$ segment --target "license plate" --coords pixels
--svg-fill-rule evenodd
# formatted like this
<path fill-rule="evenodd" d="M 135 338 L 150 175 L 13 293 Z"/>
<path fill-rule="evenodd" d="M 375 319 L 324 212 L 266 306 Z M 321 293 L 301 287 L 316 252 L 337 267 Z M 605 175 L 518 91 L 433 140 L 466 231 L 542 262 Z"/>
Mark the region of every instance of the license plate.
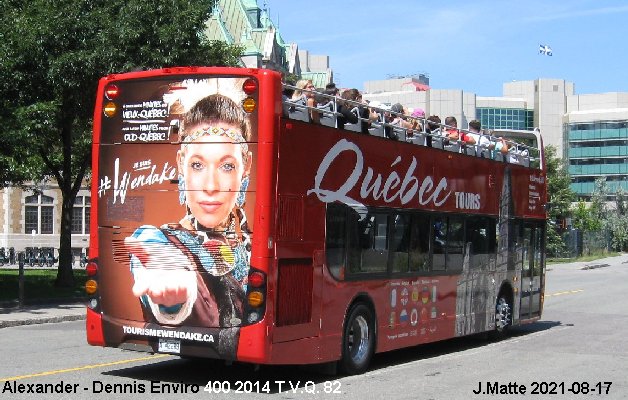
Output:
<path fill-rule="evenodd" d="M 174 353 L 179 354 L 180 352 L 180 340 L 174 339 L 166 339 L 160 338 L 158 344 L 158 350 L 159 352 L 170 353 Z"/>

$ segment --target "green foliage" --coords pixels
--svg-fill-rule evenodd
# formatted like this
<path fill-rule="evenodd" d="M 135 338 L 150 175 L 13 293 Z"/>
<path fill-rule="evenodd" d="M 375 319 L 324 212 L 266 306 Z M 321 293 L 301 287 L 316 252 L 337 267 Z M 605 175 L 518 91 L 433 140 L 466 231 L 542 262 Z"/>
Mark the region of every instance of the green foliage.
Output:
<path fill-rule="evenodd" d="M 607 207 L 606 203 L 609 192 L 608 186 L 605 178 L 600 177 L 595 180 L 594 185 L 594 190 L 592 195 L 590 208 L 592 215 L 594 219 L 599 221 L 602 229 L 606 229 L 608 225 L 608 216 Z"/>
<path fill-rule="evenodd" d="M 571 205 L 575 198 L 575 195 L 570 187 L 571 179 L 565 164 L 562 158 L 558 157 L 556 147 L 549 145 L 545 147 L 545 156 L 547 168 L 547 176 L 548 198 L 549 205 L 548 212 L 549 218 L 553 221 L 568 216 Z"/>
<path fill-rule="evenodd" d="M 558 223 L 570 214 L 570 206 L 575 197 L 573 192 L 570 187 L 571 179 L 565 164 L 563 160 L 557 156 L 557 149 L 553 146 L 549 145 L 545 147 L 545 160 L 547 168 L 548 212 L 548 218 L 546 244 L 547 253 L 551 256 L 556 256 L 562 254 L 565 250 L 565 244 L 561 236 L 561 229 Z"/>
<path fill-rule="evenodd" d="M 578 229 L 583 232 L 591 232 L 600 230 L 602 225 L 600 220 L 595 218 L 591 209 L 581 200 L 572 209 L 572 223 L 574 228 Z"/>
<path fill-rule="evenodd" d="M 66 288 L 57 288 L 54 284 L 56 277 L 56 270 L 48 269 L 27 269 L 24 270 L 24 296 L 26 303 L 40 301 L 46 301 L 68 299 L 83 298 L 87 297 L 84 288 L 87 277 L 85 270 L 75 270 L 74 273 L 76 278 L 74 286 Z M 0 270 L 0 301 L 12 301 L 19 298 L 19 271 L 16 269 L 8 269 L 4 268 Z"/>
<path fill-rule="evenodd" d="M 51 2 L 46 0 L 0 0 L 0 123 L 3 129 L 0 139 L 0 187 L 32 180 L 37 182 L 52 178 L 57 181 L 63 196 L 60 253 L 60 274 L 64 270 L 63 284 L 71 285 L 72 273 L 70 266 L 70 233 L 72 205 L 77 192 L 88 171 L 91 157 L 91 122 L 95 100 L 95 93 L 99 78 L 108 74 L 179 65 L 237 65 L 242 49 L 220 42 L 207 40 L 203 31 L 213 5 L 213 0 L 147 2 L 143 0 L 59 0 Z"/>
<path fill-rule="evenodd" d="M 611 235 L 611 246 L 617 251 L 625 251 L 628 247 L 628 220 L 626 200 L 626 195 L 623 189 L 619 187 L 615 195 L 615 208 L 609 217 L 609 220 L 607 225 L 610 229 Z"/>
<path fill-rule="evenodd" d="M 546 250 L 547 254 L 551 257 L 555 257 L 559 256 L 565 252 L 566 248 L 564 241 L 560 235 L 558 231 L 558 226 L 554 221 L 550 221 L 547 225 L 546 234 Z"/>

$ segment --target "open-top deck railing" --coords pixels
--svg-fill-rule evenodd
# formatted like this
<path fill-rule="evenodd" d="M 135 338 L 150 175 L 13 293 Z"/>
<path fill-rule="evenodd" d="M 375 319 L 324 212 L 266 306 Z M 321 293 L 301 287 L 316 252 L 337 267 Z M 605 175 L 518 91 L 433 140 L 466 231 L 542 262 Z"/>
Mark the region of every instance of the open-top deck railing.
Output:
<path fill-rule="evenodd" d="M 305 89 L 299 89 L 293 86 L 284 84 L 284 89 L 295 90 L 300 90 L 304 95 L 296 99 L 284 97 L 283 102 L 284 115 L 291 119 L 313 123 L 311 113 L 318 113 L 319 124 L 335 128 L 339 127 L 338 118 L 343 116 L 338 110 L 340 105 L 347 107 L 357 116 L 357 123 L 351 123 L 345 122 L 343 129 L 360 133 L 364 124 L 368 124 L 368 131 L 371 135 L 459 153 L 471 156 L 486 158 L 499 162 L 504 162 L 538 169 L 542 168 L 541 151 L 539 147 L 533 145 L 522 143 L 508 137 L 507 132 L 502 131 L 503 135 L 493 135 L 491 131 L 479 133 L 439 123 L 437 133 L 431 132 L 427 129 L 428 124 L 436 125 L 425 117 L 418 118 L 394 112 L 385 108 L 373 107 L 363 103 L 345 99 L 319 92 Z M 452 129 L 469 134 L 484 135 L 488 140 L 489 146 L 480 143 L 470 144 L 460 140 L 453 140 L 443 135 L 447 129 Z M 409 128 L 398 125 L 394 125 L 386 121 L 385 115 L 400 117 L 418 128 Z M 537 144 L 541 143 L 538 130 L 525 132 L 526 141 Z M 325 99 L 313 107 L 307 105 L 305 93 L 312 93 L 318 100 Z M 377 114 L 377 119 L 364 118 L 361 111 L 364 107 Z M 495 149 L 496 144 L 503 140 L 507 144 L 508 152 L 503 153 Z M 517 131 L 520 138 L 525 131 Z"/>

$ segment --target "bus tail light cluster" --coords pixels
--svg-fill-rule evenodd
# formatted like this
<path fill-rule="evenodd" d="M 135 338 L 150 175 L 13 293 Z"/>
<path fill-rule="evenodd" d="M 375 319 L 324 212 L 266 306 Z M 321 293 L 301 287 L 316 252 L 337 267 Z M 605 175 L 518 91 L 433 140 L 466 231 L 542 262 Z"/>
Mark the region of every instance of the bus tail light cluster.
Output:
<path fill-rule="evenodd" d="M 117 98 L 120 93 L 118 86 L 114 84 L 110 84 L 105 87 L 104 92 L 105 96 L 108 101 L 103 105 L 103 111 L 104 115 L 110 118 L 116 114 L 118 108 L 116 104 L 113 100 Z"/>
<path fill-rule="evenodd" d="M 98 295 L 98 284 L 97 280 L 98 272 L 98 266 L 96 261 L 92 261 L 88 262 L 86 266 L 86 272 L 88 279 L 85 284 L 85 291 L 89 297 L 88 306 L 92 309 L 96 310 L 99 306 Z"/>
<path fill-rule="evenodd" d="M 267 286 L 266 274 L 251 267 L 248 278 L 248 288 L 246 297 L 247 301 L 245 306 L 246 314 L 246 318 L 245 323 L 252 324 L 260 321 L 263 317 L 265 311 Z"/>
<path fill-rule="evenodd" d="M 257 81 L 249 77 L 243 84 L 242 89 L 249 97 L 245 98 L 242 103 L 242 106 L 245 112 L 252 113 L 256 108 L 256 102 L 254 98 L 250 97 L 257 91 L 258 87 Z"/>

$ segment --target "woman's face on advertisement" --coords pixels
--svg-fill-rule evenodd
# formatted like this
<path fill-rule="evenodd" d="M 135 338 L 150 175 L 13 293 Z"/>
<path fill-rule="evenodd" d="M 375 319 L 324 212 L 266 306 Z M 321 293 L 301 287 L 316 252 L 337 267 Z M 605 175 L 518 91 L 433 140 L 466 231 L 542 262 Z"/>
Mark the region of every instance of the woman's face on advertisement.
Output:
<path fill-rule="evenodd" d="M 224 135 L 204 135 L 186 145 L 177 155 L 179 166 L 185 178 L 186 196 L 186 202 L 192 214 L 200 224 L 208 228 L 215 228 L 225 221 L 229 213 L 233 210 L 243 177 L 249 173 L 249 165 L 245 165 L 241 145 Z M 209 128 L 209 124 L 199 124 L 185 129 L 191 132 Z M 227 129 L 238 130 L 235 126 L 220 123 L 211 125 Z"/>

